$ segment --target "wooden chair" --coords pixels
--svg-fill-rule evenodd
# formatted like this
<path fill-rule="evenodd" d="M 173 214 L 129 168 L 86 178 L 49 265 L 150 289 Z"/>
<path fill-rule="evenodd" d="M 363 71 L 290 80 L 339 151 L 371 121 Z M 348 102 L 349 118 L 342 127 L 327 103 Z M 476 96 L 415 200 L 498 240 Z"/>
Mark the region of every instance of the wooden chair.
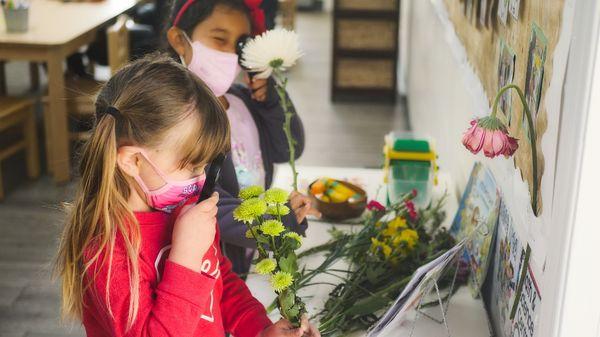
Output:
<path fill-rule="evenodd" d="M 129 32 L 127 26 L 130 19 L 125 15 L 120 15 L 115 24 L 109 27 L 107 31 L 108 51 L 108 60 L 110 69 L 112 74 L 116 73 L 121 68 L 128 63 L 130 55 L 129 40 Z"/>
<path fill-rule="evenodd" d="M 6 159 L 22 150 L 26 152 L 26 158 L 27 174 L 29 178 L 37 178 L 40 174 L 40 169 L 37 134 L 33 106 L 33 100 L 26 98 L 7 97 L 0 97 L 0 134 L 10 128 L 21 126 L 23 131 L 22 138 L 11 144 L 0 144 L 0 163 Z M 0 166 L 0 200 L 4 199 L 4 188 L 3 184 L 2 171 Z"/>
<path fill-rule="evenodd" d="M 281 17 L 281 23 L 283 27 L 289 30 L 295 30 L 295 20 L 297 8 L 296 4 L 296 0 L 279 0 L 279 10 Z"/>
<path fill-rule="evenodd" d="M 65 82 L 67 97 L 67 110 L 71 118 L 79 125 L 85 126 L 87 124 L 91 126 L 91 121 L 95 111 L 94 103 L 96 95 L 102 84 L 89 78 L 67 76 Z M 122 15 L 117 18 L 116 23 L 107 28 L 107 45 L 109 66 L 111 74 L 115 73 L 121 68 L 128 63 L 130 54 L 129 45 L 129 32 L 127 26 L 130 19 L 127 15 Z M 89 131 L 74 130 L 70 132 L 71 140 L 79 141 L 89 139 Z M 48 98 L 44 98 L 45 106 Z M 45 132 L 51 132 L 47 127 Z"/>

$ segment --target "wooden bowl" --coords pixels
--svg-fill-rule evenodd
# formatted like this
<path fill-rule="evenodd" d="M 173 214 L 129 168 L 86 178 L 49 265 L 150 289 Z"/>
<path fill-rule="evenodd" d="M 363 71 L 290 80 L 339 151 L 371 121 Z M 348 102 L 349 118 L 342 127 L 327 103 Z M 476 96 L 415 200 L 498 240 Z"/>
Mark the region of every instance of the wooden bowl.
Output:
<path fill-rule="evenodd" d="M 365 209 L 367 204 L 367 194 L 363 189 L 351 183 L 340 180 L 334 180 L 353 190 L 362 197 L 359 200 L 351 202 L 346 201 L 339 203 L 324 202 L 311 193 L 312 184 L 313 184 L 320 179 L 317 179 L 310 184 L 308 190 L 308 194 L 316 208 L 322 213 L 323 217 L 330 220 L 339 221 L 354 218 L 361 216 Z"/>

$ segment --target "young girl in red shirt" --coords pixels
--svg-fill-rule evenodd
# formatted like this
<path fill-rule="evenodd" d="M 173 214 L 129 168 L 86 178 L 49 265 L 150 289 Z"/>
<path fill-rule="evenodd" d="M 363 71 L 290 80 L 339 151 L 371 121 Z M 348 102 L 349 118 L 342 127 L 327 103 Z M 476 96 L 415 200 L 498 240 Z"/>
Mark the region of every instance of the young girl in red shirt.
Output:
<path fill-rule="evenodd" d="M 100 91 L 96 101 L 96 121 L 90 139 L 83 149 L 79 172 L 80 178 L 75 198 L 70 207 L 59 249 L 57 269 L 62 279 L 63 313 L 81 319 L 88 336 L 224 336 L 226 332 L 238 337 L 319 336 L 318 332 L 305 320 L 300 328 L 294 329 L 284 319 L 272 325 L 263 307 L 251 294 L 245 284 L 231 270 L 231 263 L 221 253 L 216 221 L 218 194 L 196 205 L 196 201 L 204 182 L 204 166 L 219 154 L 229 150 L 229 125 L 223 108 L 203 82 L 182 66 L 170 60 L 155 55 L 132 63 L 115 74 Z"/>

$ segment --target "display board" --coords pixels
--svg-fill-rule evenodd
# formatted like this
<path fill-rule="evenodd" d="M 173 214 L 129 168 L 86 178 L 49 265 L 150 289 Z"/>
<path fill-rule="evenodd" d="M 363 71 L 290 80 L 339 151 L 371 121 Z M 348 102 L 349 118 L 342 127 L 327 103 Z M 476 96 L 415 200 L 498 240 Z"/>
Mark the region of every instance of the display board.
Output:
<path fill-rule="evenodd" d="M 548 174 L 547 179 L 553 180 L 554 163 L 555 153 L 545 153 L 556 150 L 556 132 L 547 133 L 549 118 L 559 119 L 560 107 L 548 109 L 545 97 L 553 77 L 554 53 L 560 35 L 564 0 L 548 1 L 544 0 L 444 0 L 449 18 L 453 25 L 457 35 L 464 46 L 468 59 L 476 74 L 480 79 L 490 105 L 499 89 L 504 85 L 511 83 L 518 85 L 524 92 L 533 115 L 538 157 L 538 186 L 542 186 L 543 175 Z M 530 195 L 533 189 L 532 158 L 528 127 L 517 92 L 511 91 L 502 97 L 500 107 L 512 135 L 519 139 L 519 149 L 514 158 L 514 163 L 519 169 L 524 181 L 528 182 Z M 538 188 L 538 213 L 542 213 L 544 205 L 551 206 L 551 193 L 544 195 L 543 188 Z M 543 149 L 542 141 L 544 137 L 550 138 L 551 145 Z"/>

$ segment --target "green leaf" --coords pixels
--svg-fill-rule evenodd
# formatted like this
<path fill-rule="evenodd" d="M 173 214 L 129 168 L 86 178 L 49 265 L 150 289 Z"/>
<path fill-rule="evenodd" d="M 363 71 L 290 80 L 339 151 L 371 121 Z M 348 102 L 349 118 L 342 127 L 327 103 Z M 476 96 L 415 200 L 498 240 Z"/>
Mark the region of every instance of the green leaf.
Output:
<path fill-rule="evenodd" d="M 297 260 L 296 255 L 292 252 L 287 255 L 287 257 L 283 257 L 279 259 L 278 263 L 281 270 L 282 271 L 287 272 L 294 275 L 297 269 Z"/>
<path fill-rule="evenodd" d="M 280 299 L 280 304 L 282 311 L 286 311 L 293 307 L 295 303 L 295 294 L 291 291 L 287 290 L 282 293 L 281 293 L 279 297 Z"/>
<path fill-rule="evenodd" d="M 381 266 L 376 266 L 378 267 L 370 268 L 366 269 L 366 275 L 368 280 L 371 284 L 375 284 L 380 278 L 380 276 L 386 272 L 386 269 Z"/>
<path fill-rule="evenodd" d="M 363 315 L 375 312 L 386 307 L 389 303 L 389 299 L 383 297 L 377 296 L 370 296 L 360 300 L 356 302 L 349 308 L 344 312 L 347 315 Z"/>
<path fill-rule="evenodd" d="M 268 244 L 269 244 L 269 241 L 267 237 L 261 234 L 257 234 L 256 239 L 259 243 Z"/>
<path fill-rule="evenodd" d="M 297 304 L 294 305 L 286 311 L 286 316 L 290 318 L 294 318 L 299 316 L 300 312 L 300 306 Z"/>

